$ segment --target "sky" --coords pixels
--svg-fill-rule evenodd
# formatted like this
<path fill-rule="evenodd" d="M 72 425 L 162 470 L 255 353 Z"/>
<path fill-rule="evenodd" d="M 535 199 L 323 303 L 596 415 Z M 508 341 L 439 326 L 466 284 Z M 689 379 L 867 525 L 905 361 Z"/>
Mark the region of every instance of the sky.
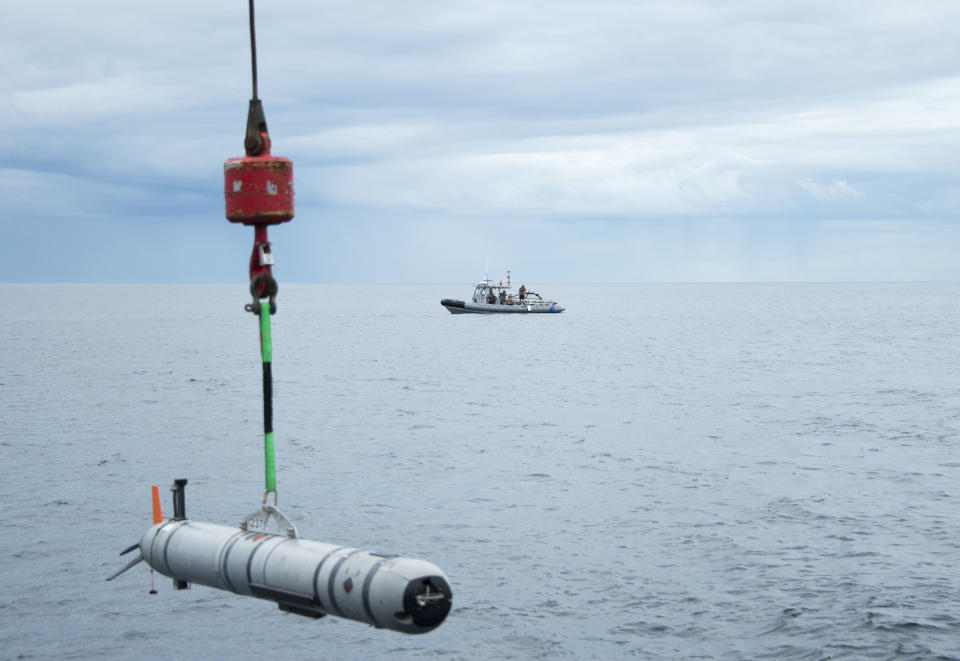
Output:
<path fill-rule="evenodd" d="M 279 283 L 473 283 L 485 273 L 532 282 L 952 281 L 960 279 L 960 2 L 946 1 L 574 0 L 258 0 L 256 18 L 259 87 L 274 153 L 294 161 L 296 217 L 270 230 Z M 0 193 L 4 259 L 0 260 L 0 282 L 245 282 L 254 231 L 224 218 L 223 161 L 241 155 L 251 83 L 247 1 L 0 0 Z"/>

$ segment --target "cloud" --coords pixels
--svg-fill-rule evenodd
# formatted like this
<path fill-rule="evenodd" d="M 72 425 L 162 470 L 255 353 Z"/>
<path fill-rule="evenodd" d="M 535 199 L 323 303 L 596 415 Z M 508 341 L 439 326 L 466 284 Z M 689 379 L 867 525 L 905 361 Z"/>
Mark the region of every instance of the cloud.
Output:
<path fill-rule="evenodd" d="M 306 181 L 317 182 L 314 194 L 344 205 L 401 207 L 451 212 L 484 213 L 551 213 L 563 216 L 702 213 L 712 209 L 729 209 L 743 204 L 748 196 L 739 186 L 739 172 L 744 163 L 736 156 L 700 153 L 698 158 L 685 158 L 698 146 L 689 144 L 689 137 L 680 134 L 645 136 L 598 136 L 593 139 L 543 139 L 491 145 L 494 149 L 436 155 L 395 158 L 361 166 L 350 165 L 311 171 Z"/>
<path fill-rule="evenodd" d="M 672 128 L 638 114 L 631 122 L 619 117 L 593 125 L 533 124 L 505 137 L 496 123 L 425 122 L 421 124 L 363 126 L 333 132 L 314 144 L 348 161 L 351 154 L 363 162 L 331 163 L 312 172 L 299 192 L 351 206 L 394 207 L 462 213 L 551 213 L 560 216 L 622 216 L 629 217 L 750 214 L 798 216 L 808 212 L 819 216 L 825 203 L 842 202 L 846 214 L 859 209 L 872 218 L 889 206 L 871 191 L 852 184 L 850 178 L 827 173 L 847 170 L 868 183 L 895 172 L 935 172 L 951 167 L 951 145 L 960 149 L 960 116 L 945 111 L 960 106 L 960 79 L 888 90 L 890 97 L 761 118 L 753 122 L 676 120 Z M 900 191 L 904 196 L 915 195 L 915 212 L 930 193 L 921 189 Z M 929 121 L 904 119 L 926 109 Z M 646 129 L 622 130 L 624 125 L 653 125 Z"/>
<path fill-rule="evenodd" d="M 790 6 L 747 0 L 719 5 L 701 0 L 508 2 L 348 0 L 281 0 L 258 6 L 259 83 L 276 153 L 294 159 L 298 206 L 331 226 L 325 240 L 347 231 L 339 225 L 363 219 L 370 254 L 390 254 L 390 242 L 375 224 L 399 223 L 413 237 L 446 231 L 458 237 L 475 224 L 505 218 L 522 227 L 566 227 L 553 251 L 594 255 L 597 265 L 625 278 L 638 259 L 609 251 L 610 225 L 635 225 L 638 234 L 616 238 L 638 251 L 700 255 L 700 261 L 684 262 L 691 273 L 750 274 L 749 251 L 723 239 L 727 234 L 755 242 L 759 227 L 802 228 L 789 245 L 836 247 L 811 240 L 821 223 L 840 218 L 863 222 L 864 232 L 879 232 L 870 220 L 918 221 L 904 226 L 923 233 L 955 216 L 960 140 L 960 41 L 954 37 L 960 5 L 944 0 L 909 4 L 880 0 L 865 11 L 859 5 L 818 0 Z M 221 219 L 221 163 L 240 154 L 250 80 L 246 6 L 224 0 L 138 4 L 101 0 L 76 5 L 42 0 L 8 6 L 0 30 L 0 116 L 6 129 L 0 137 L 9 175 L 0 185 L 10 218 L 32 214 L 36 224 L 114 216 L 153 226 L 158 218 L 180 219 L 192 210 Z M 703 232 L 695 247 L 678 227 Z M 885 250 L 885 260 L 906 259 L 903 254 Z M 801 264 L 783 254 L 781 264 Z"/>
<path fill-rule="evenodd" d="M 176 107 L 174 90 L 165 86 L 148 84 L 139 77 L 127 76 L 14 92 L 10 96 L 9 111 L 22 119 L 29 118 L 29 123 L 35 126 L 67 123 L 85 123 L 92 119 L 105 119 L 135 115 L 151 115 L 159 110 L 173 111 Z"/>
<path fill-rule="evenodd" d="M 840 197 L 860 196 L 862 194 L 843 179 L 834 179 L 830 184 L 820 184 L 810 179 L 802 179 L 797 182 L 797 185 L 819 201 L 823 202 Z"/>

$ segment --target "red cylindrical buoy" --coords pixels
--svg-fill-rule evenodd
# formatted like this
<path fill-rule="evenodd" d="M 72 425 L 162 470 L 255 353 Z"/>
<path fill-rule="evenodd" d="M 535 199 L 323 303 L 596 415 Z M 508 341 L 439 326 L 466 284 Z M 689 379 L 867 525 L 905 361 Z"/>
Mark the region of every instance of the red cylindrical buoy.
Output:
<path fill-rule="evenodd" d="M 259 155 L 228 159 L 224 164 L 226 216 L 229 221 L 251 225 L 269 225 L 282 223 L 291 220 L 294 215 L 293 164 L 288 158 L 272 156 L 269 151 L 269 139 L 264 132 L 260 134 L 265 144 Z"/>

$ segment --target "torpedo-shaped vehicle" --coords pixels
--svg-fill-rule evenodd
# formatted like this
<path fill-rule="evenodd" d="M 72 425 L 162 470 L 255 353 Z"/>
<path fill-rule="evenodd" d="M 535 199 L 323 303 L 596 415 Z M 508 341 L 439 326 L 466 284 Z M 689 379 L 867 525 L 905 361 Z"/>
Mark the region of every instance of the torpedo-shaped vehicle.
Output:
<path fill-rule="evenodd" d="M 171 488 L 174 494 L 174 517 L 164 521 L 159 511 L 159 497 L 154 496 L 154 524 L 125 553 L 138 549 L 141 555 L 106 580 L 111 580 L 142 561 L 158 572 L 173 579 L 175 588 L 186 589 L 193 583 L 276 602 L 282 611 L 315 618 L 333 615 L 404 633 L 417 634 L 429 632 L 441 624 L 451 609 L 452 599 L 451 589 L 443 572 L 429 561 L 373 552 L 300 538 L 295 526 L 275 507 L 268 505 L 244 518 L 239 528 L 189 520 L 184 515 L 184 490 L 187 480 L 177 480 Z"/>

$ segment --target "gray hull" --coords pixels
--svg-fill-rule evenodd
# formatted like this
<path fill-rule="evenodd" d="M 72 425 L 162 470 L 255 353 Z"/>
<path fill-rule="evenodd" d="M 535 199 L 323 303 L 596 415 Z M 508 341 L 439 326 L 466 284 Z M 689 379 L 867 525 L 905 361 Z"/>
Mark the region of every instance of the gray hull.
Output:
<path fill-rule="evenodd" d="M 453 314 L 473 313 L 478 314 L 520 314 L 543 313 L 558 313 L 563 312 L 564 308 L 554 303 L 544 302 L 531 303 L 517 301 L 512 304 L 502 304 L 496 303 L 492 304 L 467 302 L 453 299 L 442 299 L 440 304 Z"/>

